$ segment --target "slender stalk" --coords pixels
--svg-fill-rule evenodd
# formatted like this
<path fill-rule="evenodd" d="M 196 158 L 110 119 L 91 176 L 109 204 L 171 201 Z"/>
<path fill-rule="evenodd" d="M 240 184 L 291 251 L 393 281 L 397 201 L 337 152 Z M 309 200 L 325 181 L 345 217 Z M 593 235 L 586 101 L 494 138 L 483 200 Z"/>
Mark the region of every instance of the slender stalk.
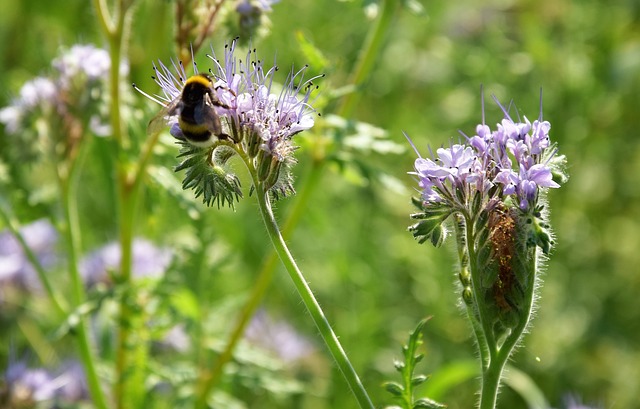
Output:
<path fill-rule="evenodd" d="M 466 233 L 466 237 L 467 241 L 466 245 L 468 254 L 471 261 L 469 264 L 471 274 L 473 295 L 475 300 L 480 300 L 482 296 L 481 291 L 482 285 L 480 281 L 480 272 L 477 271 L 477 267 L 475 262 L 476 258 L 475 247 L 475 235 L 473 229 L 473 220 L 467 215 L 465 215 Z M 477 306 L 481 330 L 484 337 L 489 354 L 489 362 L 493 359 L 497 352 L 496 342 L 491 324 L 487 318 L 488 313 L 487 312 L 484 303 L 476 301 L 475 305 Z M 483 361 L 483 368 L 485 363 Z"/>
<path fill-rule="evenodd" d="M 122 49 L 127 30 L 128 17 L 133 2 L 121 0 L 114 2 L 114 12 L 111 16 L 104 0 L 93 0 L 99 22 L 108 40 L 111 64 L 109 88 L 110 100 L 110 119 L 117 158 L 116 165 L 117 192 L 119 211 L 119 240 L 121 252 L 119 283 L 125 288 L 129 287 L 131 276 L 133 229 L 139 186 L 151 149 L 153 145 L 148 144 L 148 149 L 142 157 L 135 175 L 131 180 L 128 170 L 128 159 L 125 154 L 129 144 L 127 135 L 124 131 L 120 110 L 121 99 L 120 90 L 120 66 L 122 58 Z M 120 321 L 116 352 L 116 382 L 114 388 L 114 394 L 117 408 L 121 409 L 127 407 L 127 401 L 136 402 L 136 396 L 127 396 L 128 390 L 128 380 L 138 378 L 133 374 L 127 375 L 130 366 L 129 361 L 129 341 L 131 333 L 130 323 L 133 315 L 128 292 L 126 290 L 120 300 Z M 140 387 L 135 389 L 140 392 Z"/>
<path fill-rule="evenodd" d="M 76 201 L 76 186 L 75 173 L 71 169 L 68 177 L 59 177 L 64 217 L 66 225 L 64 230 L 68 247 L 68 253 L 69 271 L 71 280 L 73 303 L 76 308 L 82 304 L 86 298 L 77 263 L 80 246 L 80 231 Z M 94 355 L 90 343 L 86 322 L 83 315 L 79 313 L 77 326 L 75 327 L 81 360 L 85 369 L 88 387 L 95 406 L 100 409 L 107 409 L 106 399 L 101 388 L 94 361 Z"/>
<path fill-rule="evenodd" d="M 18 221 L 5 210 L 4 206 L 0 206 L 0 216 L 11 233 L 15 237 L 28 260 L 36 272 L 40 281 L 42 284 L 49 299 L 60 316 L 65 316 L 68 306 L 64 299 L 60 297 L 60 295 L 53 287 L 47 273 L 42 265 L 25 240 L 20 230 Z"/>
<path fill-rule="evenodd" d="M 465 219 L 461 214 L 455 214 L 455 221 L 454 226 L 457 243 L 458 256 L 460 263 L 461 274 L 465 269 L 469 270 L 469 254 L 467 249 L 467 245 L 471 239 L 466 238 L 467 233 L 465 229 L 466 224 Z M 472 304 L 467 304 L 465 301 L 467 315 L 472 327 L 480 355 L 483 372 L 487 367 L 490 360 L 489 355 L 489 351 L 486 339 L 483 334 L 482 327 L 475 315 L 475 311 Z"/>
<path fill-rule="evenodd" d="M 374 409 L 373 404 L 333 330 L 295 261 L 290 252 L 281 234 L 272 210 L 268 194 L 264 190 L 262 185 L 257 178 L 257 173 L 250 170 L 256 190 L 256 196 L 266 229 L 278 256 L 289 274 L 301 298 L 338 366 L 343 374 L 361 408 Z"/>
<path fill-rule="evenodd" d="M 218 357 L 214 367 L 209 372 L 205 365 L 201 370 L 200 388 L 195 408 L 202 408 L 210 392 L 219 382 L 225 365 L 231 360 L 235 347 L 242 337 L 246 328 L 262 300 L 271 283 L 278 260 L 277 252 L 269 252 L 262 265 L 248 299 L 234 325 L 224 350 Z M 305 208 L 322 175 L 325 160 L 313 162 L 305 179 L 301 184 L 302 188 L 298 195 L 296 200 L 282 229 L 282 236 L 286 238 L 293 230 Z"/>
<path fill-rule="evenodd" d="M 264 261 L 251 293 L 238 318 L 232 330 L 224 350 L 218 358 L 214 367 L 209 372 L 205 367 L 200 371 L 199 390 L 195 408 L 203 408 L 206 402 L 206 398 L 219 381 L 224 367 L 232 357 L 233 351 L 239 341 L 268 288 L 272 279 L 277 260 L 277 252 L 271 252 Z M 361 85 L 370 74 L 382 44 L 382 40 L 389 27 L 398 4 L 398 0 L 383 0 L 379 18 L 370 31 L 358 59 L 358 62 L 351 75 L 351 84 L 357 87 Z M 292 232 L 304 210 L 309 199 L 319 183 L 325 167 L 326 157 L 324 153 L 318 157 L 314 157 L 311 168 L 293 203 L 282 230 L 282 236 L 287 237 Z M 336 113 L 341 116 L 350 116 L 358 98 L 358 91 L 347 95 Z"/>
<path fill-rule="evenodd" d="M 235 325 L 227 342 L 225 349 L 219 357 L 213 369 L 209 372 L 205 370 L 200 373 L 207 379 L 201 379 L 201 384 L 205 385 L 200 394 L 200 402 L 219 381 L 224 366 L 231 359 L 233 351 L 269 286 L 277 260 L 277 253 L 272 252 L 266 258 L 258 275 L 256 284 Z M 369 33 L 358 59 L 358 63 L 351 75 L 351 84 L 357 87 L 362 84 L 370 74 L 382 44 L 382 40 L 389 27 L 396 9 L 397 0 L 383 0 L 379 18 Z M 318 185 L 325 168 L 326 156 L 323 154 L 318 157 L 314 158 L 311 169 L 305 181 L 301 186 L 282 229 L 282 234 L 285 238 L 292 232 L 304 210 L 309 199 Z M 358 91 L 347 95 L 336 113 L 341 116 L 350 116 L 358 98 Z M 195 407 L 203 407 L 200 403 Z"/>

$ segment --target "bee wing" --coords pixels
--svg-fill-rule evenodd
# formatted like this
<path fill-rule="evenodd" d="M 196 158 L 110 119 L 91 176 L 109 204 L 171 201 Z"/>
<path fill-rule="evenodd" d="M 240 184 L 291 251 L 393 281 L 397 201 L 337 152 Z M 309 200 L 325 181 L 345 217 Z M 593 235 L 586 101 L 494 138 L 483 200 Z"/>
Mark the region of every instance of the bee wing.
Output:
<path fill-rule="evenodd" d="M 221 134 L 222 128 L 219 117 L 214 108 L 209 95 L 205 95 L 204 102 L 201 107 L 196 108 L 195 112 L 195 116 L 196 122 L 204 124 L 210 132 L 217 136 Z"/>
<path fill-rule="evenodd" d="M 181 107 L 181 102 L 179 98 L 176 98 L 166 106 L 163 108 L 152 118 L 147 127 L 147 135 L 151 135 L 160 132 L 164 128 L 168 126 L 170 122 L 170 118 L 179 115 Z"/>

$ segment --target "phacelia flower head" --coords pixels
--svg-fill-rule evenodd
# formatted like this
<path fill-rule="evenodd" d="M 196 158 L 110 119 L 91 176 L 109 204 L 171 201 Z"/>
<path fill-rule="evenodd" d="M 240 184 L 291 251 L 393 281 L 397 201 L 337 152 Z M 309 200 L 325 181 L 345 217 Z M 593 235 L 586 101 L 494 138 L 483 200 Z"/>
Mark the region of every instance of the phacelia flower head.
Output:
<path fill-rule="evenodd" d="M 279 67 L 266 68 L 263 61 L 257 58 L 255 50 L 250 50 L 242 60 L 236 56 L 237 39 L 225 47 L 223 60 L 219 60 L 213 51 L 207 57 L 213 62 L 213 68 L 206 73 L 200 73 L 196 64 L 193 65 L 194 76 L 189 77 L 182 63 L 172 63 L 170 67 L 162 63 L 154 64 L 155 80 L 161 89 L 161 94 L 151 95 L 136 89 L 153 101 L 163 106 L 163 110 L 150 124 L 150 133 L 168 125 L 172 135 L 181 141 L 183 145 L 181 156 L 192 158 L 198 152 L 205 154 L 205 159 L 216 172 L 208 171 L 208 177 L 201 178 L 187 171 L 184 187 L 195 187 L 196 195 L 204 194 L 204 202 L 219 201 L 232 203 L 234 195 L 240 196 L 237 178 L 225 170 L 226 160 L 235 153 L 247 158 L 248 164 L 256 170 L 260 182 L 265 184 L 265 189 L 275 195 L 293 192 L 289 175 L 289 166 L 295 162 L 292 154 L 295 149 L 292 139 L 297 133 L 311 128 L 314 124 L 315 111 L 310 102 L 311 93 L 317 88 L 311 82 L 318 77 L 306 78 L 308 65 L 297 71 L 291 70 L 281 87 L 274 80 Z M 192 168 L 196 160 L 187 159 L 188 165 L 180 165 L 177 170 Z M 218 194 L 209 195 L 206 191 L 217 190 Z M 202 183 L 210 183 L 206 188 Z"/>
<path fill-rule="evenodd" d="M 88 44 L 73 46 L 63 51 L 52 63 L 48 75 L 40 76 L 24 83 L 18 94 L 9 105 L 0 110 L 0 123 L 4 123 L 7 135 L 11 137 L 11 143 L 7 144 L 15 153 L 17 161 L 22 163 L 36 159 L 41 151 L 46 151 L 45 147 L 54 147 L 50 151 L 61 155 L 61 159 L 74 157 L 78 146 L 84 135 L 91 133 L 98 136 L 108 136 L 111 130 L 107 120 L 108 112 L 108 92 L 106 92 L 111 62 L 107 51 Z M 128 64 L 123 61 L 119 70 L 125 74 L 128 70 Z"/>
<path fill-rule="evenodd" d="M 453 209 L 468 209 L 475 196 L 479 195 L 482 202 L 486 203 L 493 199 L 505 200 L 510 196 L 523 212 L 532 211 L 536 208 L 538 196 L 542 188 L 559 188 L 559 183 L 553 179 L 554 172 L 563 158 L 556 155 L 557 148 L 549 142 L 550 123 L 541 118 L 531 123 L 525 117 L 524 122 L 517 122 L 512 119 L 507 111 L 496 99 L 497 103 L 506 116 L 492 132 L 486 124 L 477 125 L 476 134 L 471 137 L 464 135 L 466 143 L 453 145 L 447 148 L 439 148 L 435 159 L 427 159 L 420 157 L 415 161 L 415 171 L 410 173 L 417 176 L 425 204 L 444 202 Z"/>
<path fill-rule="evenodd" d="M 418 157 L 415 161 L 413 175 L 417 176 L 421 198 L 419 206 L 424 209 L 430 209 L 428 213 L 432 216 L 436 212 L 438 221 L 442 221 L 455 212 L 474 218 L 481 211 L 500 203 L 510 204 L 522 213 L 538 216 L 542 207 L 540 199 L 546 189 L 559 187 L 566 177 L 563 173 L 564 157 L 557 155 L 557 147 L 550 142 L 549 134 L 551 127 L 550 122 L 542 120 L 542 106 L 538 119 L 532 123 L 525 116 L 523 121 L 513 119 L 503 105 L 494 97 L 496 103 L 504 113 L 504 117 L 493 130 L 483 122 L 476 127 L 476 133 L 472 136 L 463 135 L 465 142 L 437 149 L 435 158 L 428 158 Z M 424 237 L 429 235 L 422 222 L 422 229 L 413 233 Z M 436 237 L 434 243 L 440 242 L 443 236 L 439 232 Z M 429 228 L 434 227 L 438 223 L 430 223 Z"/>

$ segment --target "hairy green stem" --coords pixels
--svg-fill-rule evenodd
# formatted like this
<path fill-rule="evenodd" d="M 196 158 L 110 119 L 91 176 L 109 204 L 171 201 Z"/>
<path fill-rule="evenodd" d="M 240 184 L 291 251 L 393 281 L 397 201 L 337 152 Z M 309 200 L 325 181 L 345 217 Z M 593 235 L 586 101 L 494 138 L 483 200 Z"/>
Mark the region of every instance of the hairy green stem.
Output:
<path fill-rule="evenodd" d="M 256 190 L 256 196 L 266 229 L 278 256 L 289 274 L 301 298 L 338 366 L 350 387 L 357 401 L 361 408 L 373 409 L 374 407 L 365 389 L 328 321 L 288 248 L 280 231 L 272 210 L 268 193 L 264 189 L 257 177 L 257 171 L 250 171 Z"/>
<path fill-rule="evenodd" d="M 466 250 L 469 255 L 473 294 L 479 318 L 479 324 L 472 311 L 468 312 L 479 345 L 482 363 L 482 381 L 479 406 L 480 409 L 495 409 L 501 380 L 505 366 L 515 347 L 521 338 L 530 320 L 534 296 L 536 264 L 535 250 L 531 253 L 530 265 L 530 273 L 525 287 L 531 290 L 526 292 L 526 298 L 523 307 L 526 311 L 526 319 L 521 319 L 518 324 L 507 336 L 502 345 L 498 345 L 498 341 L 495 337 L 486 306 L 482 299 L 480 276 L 482 272 L 477 270 L 475 246 L 476 239 L 473 227 L 473 219 L 468 215 L 464 215 L 466 242 Z M 463 233 L 459 230 L 458 234 Z"/>
<path fill-rule="evenodd" d="M 223 368 L 232 358 L 234 349 L 244 333 L 247 326 L 262 300 L 270 285 L 278 259 L 277 253 L 269 252 L 261 267 L 248 299 L 234 325 L 224 350 L 218 357 L 214 367 L 209 372 L 204 366 L 201 372 L 200 386 L 196 408 L 203 408 L 204 403 L 211 390 L 216 386 L 222 375 Z M 325 161 L 314 161 L 305 179 L 301 184 L 302 188 L 298 195 L 296 200 L 282 229 L 282 237 L 288 237 L 297 223 L 305 208 L 311 195 L 321 178 Z"/>
<path fill-rule="evenodd" d="M 224 367 L 231 358 L 232 354 L 246 327 L 269 287 L 277 259 L 277 254 L 273 251 L 266 258 L 261 268 L 255 285 L 232 330 L 224 350 L 218 358 L 215 366 L 210 372 L 205 370 L 200 373 L 206 379 L 201 379 L 202 388 L 199 395 L 200 399 L 196 406 L 198 408 L 202 407 L 201 402 L 220 379 Z M 357 87 L 363 83 L 370 74 L 382 44 L 382 40 L 389 27 L 396 9 L 397 0 L 383 0 L 379 18 L 370 31 L 358 59 L 358 63 L 351 75 L 351 84 Z M 294 200 L 288 216 L 282 228 L 282 234 L 285 238 L 292 232 L 304 210 L 309 199 L 318 185 L 323 173 L 326 158 L 323 154 L 320 158 L 314 158 L 311 169 Z M 342 116 L 349 116 L 357 103 L 359 92 L 353 92 L 346 96 L 335 114 Z"/>
<path fill-rule="evenodd" d="M 486 339 L 483 333 L 482 327 L 476 316 L 473 304 L 469 304 L 466 300 L 462 300 L 465 304 L 468 318 L 471 324 L 478 348 L 482 365 L 482 371 L 486 369 L 490 361 L 489 354 L 489 350 Z M 467 248 L 468 244 L 471 239 L 466 237 L 468 233 L 465 228 L 467 224 L 463 215 L 456 213 L 454 227 L 457 243 L 458 257 L 460 261 L 460 275 L 465 269 L 469 269 L 469 251 Z"/>

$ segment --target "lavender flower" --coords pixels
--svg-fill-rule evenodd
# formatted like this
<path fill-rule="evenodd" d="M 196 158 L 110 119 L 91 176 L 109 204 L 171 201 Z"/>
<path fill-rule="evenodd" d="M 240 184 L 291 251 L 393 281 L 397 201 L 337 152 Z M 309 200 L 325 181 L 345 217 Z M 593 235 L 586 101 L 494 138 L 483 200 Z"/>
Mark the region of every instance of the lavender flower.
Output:
<path fill-rule="evenodd" d="M 213 82 L 210 100 L 204 109 L 213 109 L 220 121 L 223 130 L 221 134 L 211 136 L 211 142 L 206 144 L 198 143 L 198 146 L 207 148 L 206 157 L 200 163 L 207 162 L 213 169 L 208 172 L 204 169 L 192 172 L 187 171 L 184 187 L 196 187 L 196 196 L 203 194 L 206 204 L 223 194 L 222 202 L 233 202 L 233 195 L 240 196 L 238 179 L 225 168 L 226 161 L 234 154 L 223 148 L 230 146 L 237 153 L 248 158 L 250 166 L 257 172 L 260 182 L 265 183 L 265 190 L 277 195 L 293 192 L 288 168 L 295 162 L 292 156 L 295 147 L 292 142 L 293 136 L 314 126 L 314 110 L 308 101 L 314 88 L 312 81 L 318 77 L 305 80 L 307 65 L 297 72 L 292 70 L 279 90 L 274 81 L 277 66 L 266 69 L 262 60 L 257 59 L 255 50 L 249 51 L 243 60 L 236 57 L 236 39 L 231 44 L 225 47 L 223 62 L 217 59 L 214 52 L 209 57 L 215 66 L 210 72 Z M 154 69 L 156 82 L 161 88 L 162 94 L 150 95 L 135 87 L 143 95 L 164 107 L 173 107 L 180 98 L 188 77 L 182 64 L 171 63 L 171 68 L 160 62 Z M 163 123 L 170 127 L 171 134 L 182 141 L 186 139 L 178 120 L 181 114 L 181 108 L 164 111 Z M 180 155 L 188 157 L 176 170 L 192 168 L 197 161 L 193 158 L 202 152 L 187 145 Z M 198 67 L 194 64 L 194 74 L 198 74 Z M 224 192 L 233 192 L 229 196 Z M 208 175 L 202 178 L 203 173 Z"/>
<path fill-rule="evenodd" d="M 11 286 L 25 290 L 32 290 L 41 288 L 41 284 L 33 267 L 29 261 L 16 238 L 10 232 L 0 232 L 0 287 Z M 46 268 L 52 267 L 58 260 L 56 249 L 58 238 L 57 232 L 51 223 L 45 219 L 41 219 L 21 227 L 20 232 L 26 243 L 35 255 L 42 266 Z"/>
<path fill-rule="evenodd" d="M 10 363 L 5 372 L 7 398 L 10 403 L 10 407 L 21 407 L 35 403 L 49 401 L 53 402 L 66 403 L 78 402 L 89 397 L 83 367 L 78 361 L 68 361 L 55 371 L 51 371 L 43 368 L 29 368 L 25 362 L 16 362 Z"/>
<path fill-rule="evenodd" d="M 482 366 L 483 384 L 480 407 L 494 407 L 500 378 L 506 361 L 529 324 L 539 282 L 539 268 L 544 258 L 538 252 L 538 248 L 547 255 L 553 243 L 549 225 L 544 220 L 547 216 L 544 198 L 547 189 L 559 187 L 567 178 L 563 173 L 564 157 L 557 155 L 557 149 L 549 140 L 550 123 L 542 120 L 542 106 L 538 119 L 532 123 L 525 117 L 523 122 L 513 120 L 506 109 L 494 98 L 506 117 L 492 131 L 484 122 L 476 127 L 476 134 L 470 137 L 463 134 L 466 142 L 437 150 L 437 158 L 423 158 L 418 154 L 412 174 L 417 176 L 422 197 L 413 201 L 421 211 L 410 216 L 420 221 L 408 228 L 421 243 L 428 239 L 436 246 L 442 243 L 446 235 L 443 223 L 452 218 L 459 260 L 459 279 L 462 299 L 466 307 L 479 350 Z"/>
<path fill-rule="evenodd" d="M 299 335 L 291 325 L 283 321 L 274 321 L 264 310 L 260 310 L 255 315 L 246 330 L 245 334 L 245 338 L 249 341 L 273 353 L 284 362 L 289 364 L 299 360 L 313 353 L 314 349 L 311 343 L 306 339 Z"/>
<path fill-rule="evenodd" d="M 16 362 L 10 364 L 7 368 L 5 374 L 5 378 L 7 385 L 8 400 L 16 405 L 22 405 L 49 400 L 55 396 L 56 388 L 54 382 L 54 377 L 47 371 L 41 368 L 35 369 L 28 368 L 26 364 L 22 362 Z"/>
<path fill-rule="evenodd" d="M 583 404 L 579 396 L 571 394 L 566 396 L 563 400 L 566 409 L 598 409 L 602 407 L 601 405 L 594 406 Z"/>
<path fill-rule="evenodd" d="M 107 283 L 111 282 L 110 273 L 119 270 L 121 258 L 121 249 L 119 243 L 113 242 L 93 252 L 80 261 L 80 271 L 85 283 L 89 287 L 93 286 L 99 283 Z M 137 278 L 158 278 L 162 277 L 172 260 L 172 253 L 166 249 L 162 249 L 145 240 L 139 239 L 135 239 L 132 247 L 133 257 L 132 273 Z"/>
<path fill-rule="evenodd" d="M 534 211 L 541 188 L 556 188 L 560 186 L 553 178 L 553 169 L 562 158 L 556 156 L 556 147 L 550 146 L 549 137 L 550 123 L 542 120 L 542 111 L 539 118 L 532 125 L 525 116 L 525 122 L 516 122 L 512 120 L 507 111 L 496 99 L 496 101 L 506 116 L 493 132 L 484 124 L 476 126 L 477 134 L 471 137 L 465 136 L 467 144 L 437 149 L 438 158 L 434 160 L 419 157 L 415 162 L 415 172 L 410 172 L 418 177 L 425 205 L 444 202 L 453 209 L 461 211 L 471 212 L 472 202 L 477 195 L 482 203 L 487 203 L 493 199 L 506 200 L 510 197 L 524 213 Z"/>
<path fill-rule="evenodd" d="M 0 110 L 0 122 L 4 123 L 8 134 L 17 135 L 32 127 L 39 117 L 51 118 L 53 114 L 62 124 L 67 137 L 72 138 L 76 137 L 77 121 L 81 120 L 84 126 L 88 126 L 96 135 L 102 136 L 110 132 L 103 120 L 107 112 L 101 104 L 105 97 L 104 88 L 111 65 L 110 57 L 107 51 L 88 44 L 86 45 L 75 45 L 63 53 L 51 63 L 55 73 L 50 77 L 38 77 L 24 84 L 17 98 L 8 106 Z M 128 70 L 128 66 L 124 61 L 119 69 L 125 74 Z M 76 117 L 80 115 L 87 116 L 82 118 Z"/>
<path fill-rule="evenodd" d="M 247 38 L 256 38 L 256 34 L 261 35 L 268 27 L 269 21 L 265 14 L 272 12 L 272 4 L 278 3 L 280 0 L 239 0 L 235 7 L 239 19 L 238 23 L 241 36 Z M 264 30 L 260 30 L 260 28 L 264 28 Z"/>

